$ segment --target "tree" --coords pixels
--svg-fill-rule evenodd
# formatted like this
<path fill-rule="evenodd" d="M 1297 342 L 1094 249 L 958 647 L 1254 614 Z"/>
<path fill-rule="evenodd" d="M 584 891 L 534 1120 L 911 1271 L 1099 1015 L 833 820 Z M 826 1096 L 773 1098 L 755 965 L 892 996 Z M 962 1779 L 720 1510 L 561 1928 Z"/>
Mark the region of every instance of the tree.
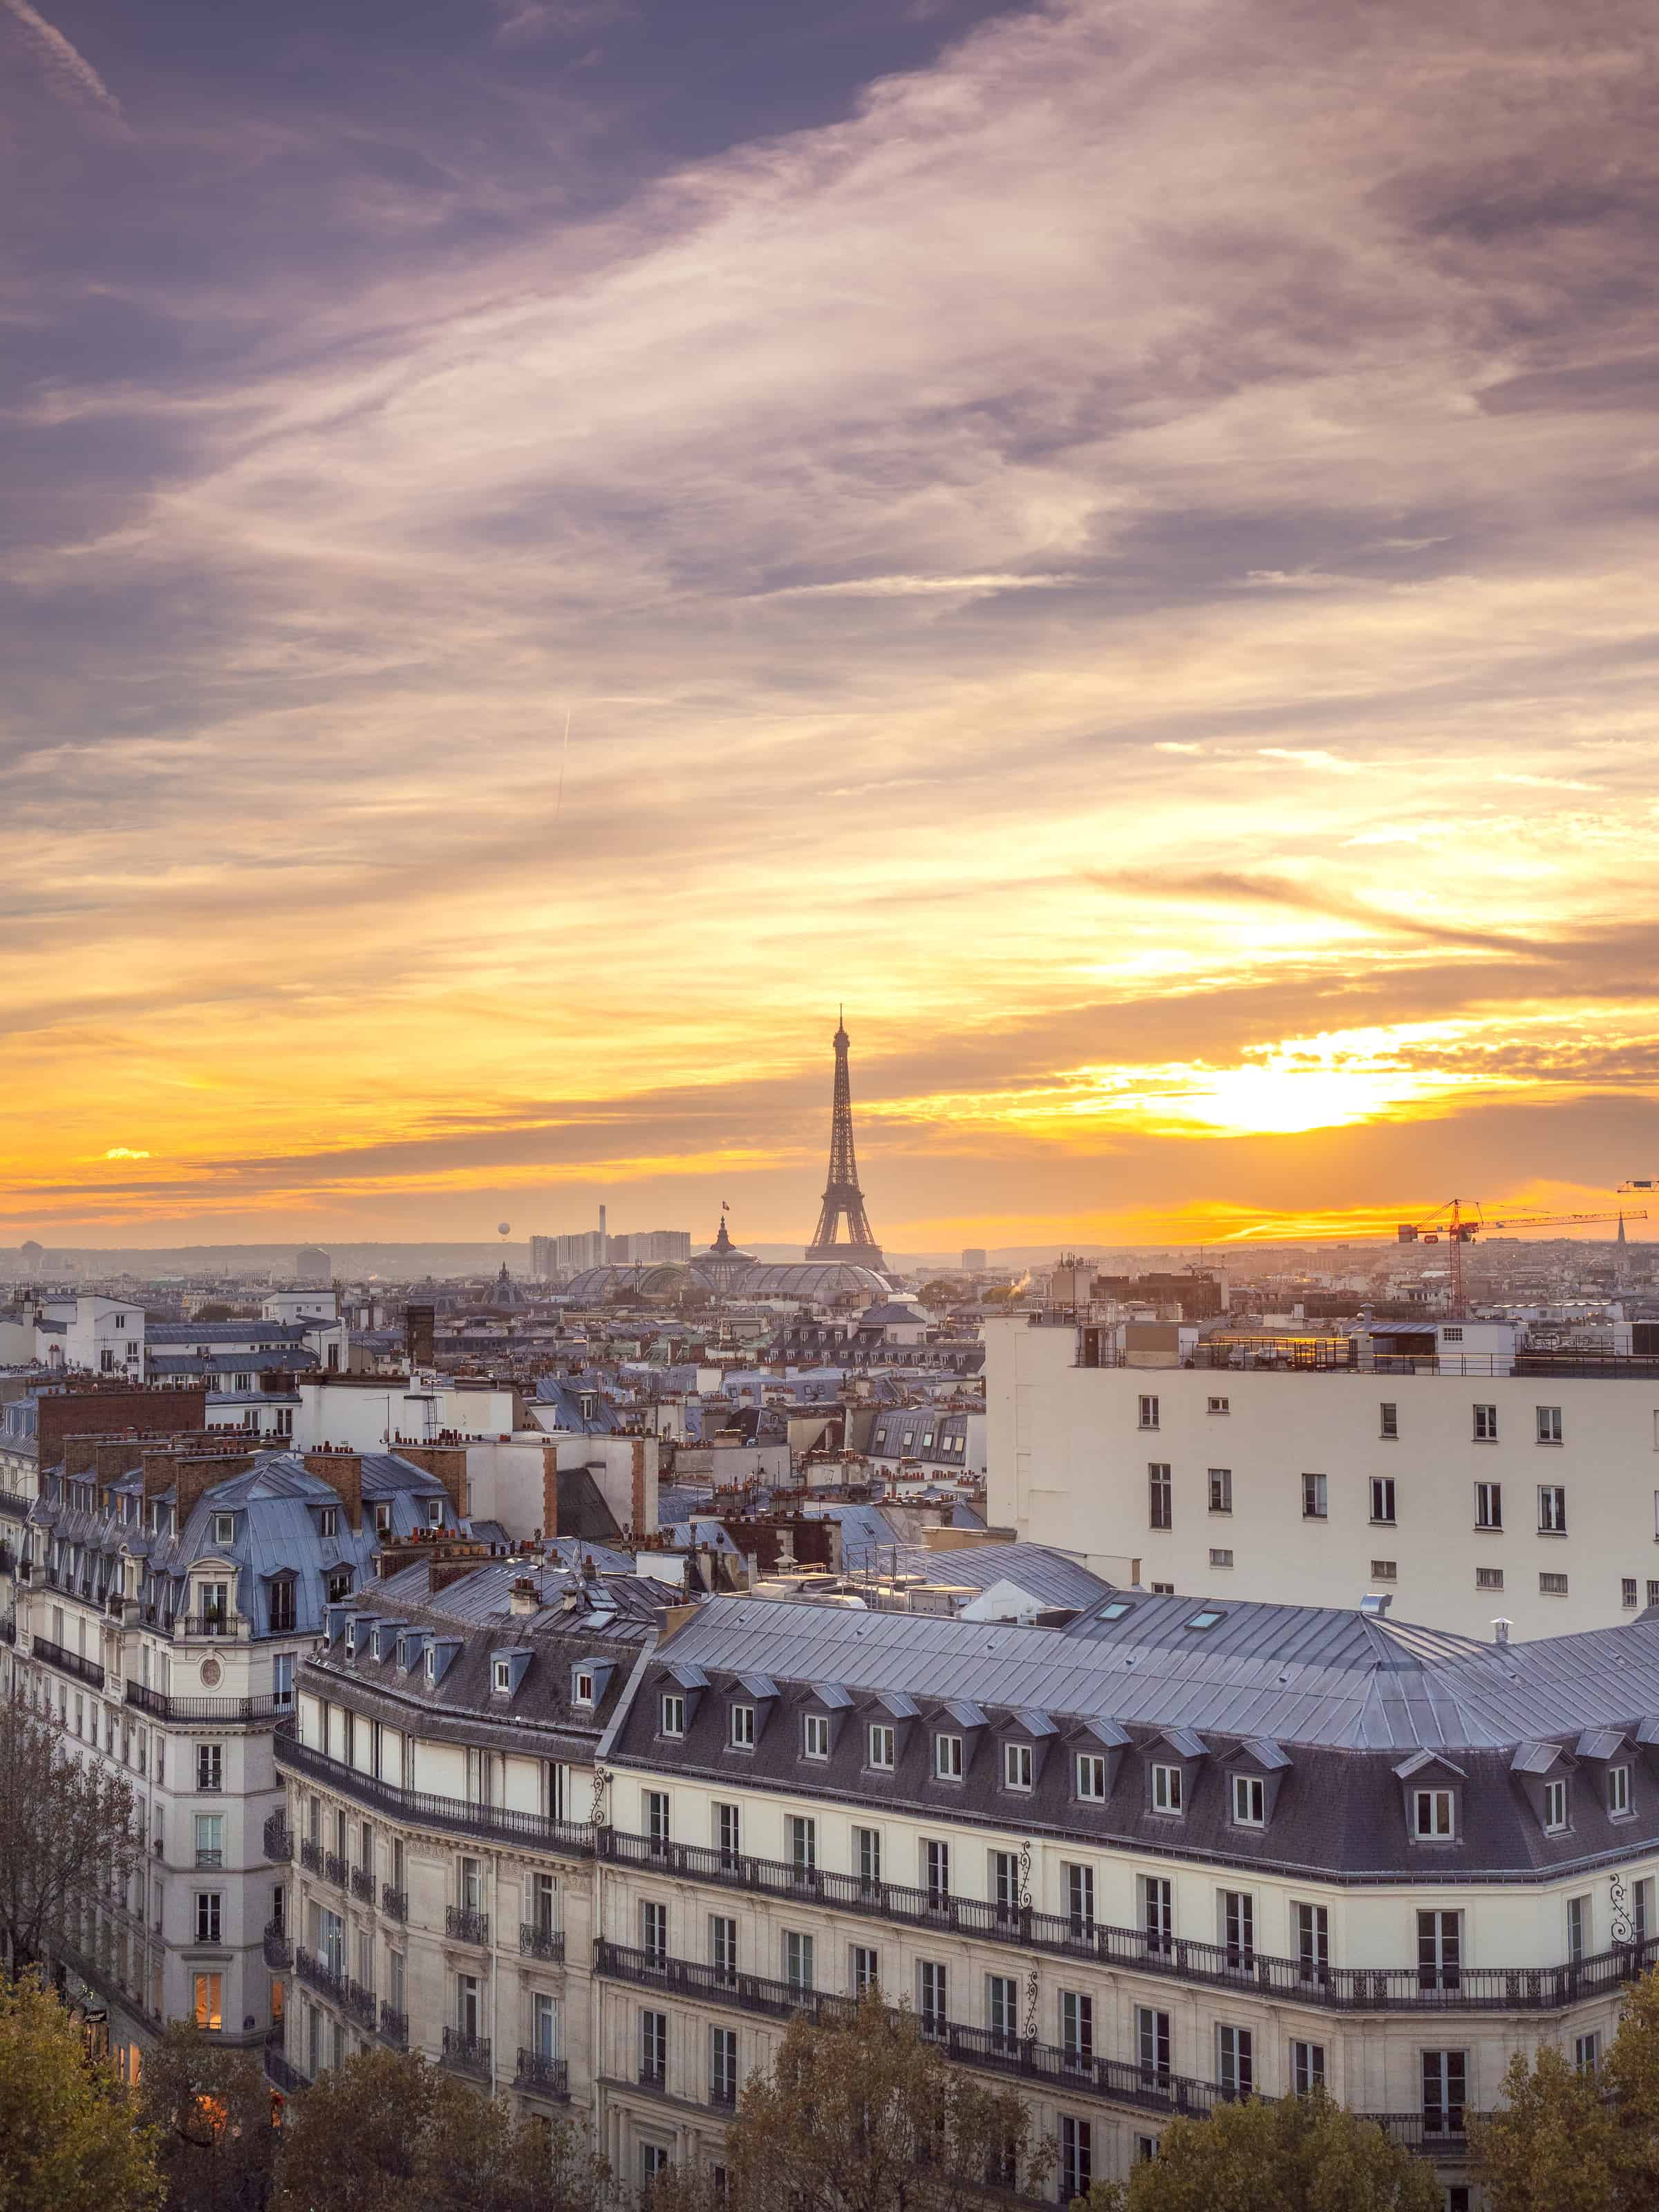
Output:
<path fill-rule="evenodd" d="M 575 2127 L 518 2119 L 503 2102 L 489 2100 L 418 2055 L 374 2050 L 325 2074 L 289 2106 L 277 2157 L 274 2203 L 283 2212 L 594 2212 L 609 2199 L 609 2176 Z"/>
<path fill-rule="evenodd" d="M 1659 2200 L 1659 1971 L 1634 1984 L 1625 1997 L 1619 2029 L 1599 2070 L 1581 2072 L 1553 2047 L 1540 2049 L 1532 2066 L 1518 2055 L 1504 2079 L 1504 2104 L 1470 2129 L 1478 2175 L 1493 2212 L 1648 2212 Z"/>
<path fill-rule="evenodd" d="M 258 2061 L 246 2051 L 225 2046 L 187 2021 L 170 2025 L 143 2062 L 140 2107 L 144 2120 L 155 2130 L 159 2166 L 167 2189 L 167 2212 L 263 2212 L 269 2200 L 276 2142 L 270 2091 Z"/>
<path fill-rule="evenodd" d="M 730 2212 L 774 2212 L 782 2204 L 797 2212 L 964 2212 L 981 2204 L 987 2180 L 1019 2179 L 1028 2189 L 1040 2183 L 1054 2159 L 1051 2147 L 1034 2142 L 1028 2108 L 1015 2093 L 989 2089 L 949 2064 L 907 2008 L 893 2013 L 872 1991 L 842 2026 L 824 2027 L 799 2014 L 790 2024 L 769 2074 L 752 2075 L 741 2094 L 725 2144 L 726 2194 L 717 2198 L 710 2176 L 671 2172 L 653 2186 L 651 2212 L 706 2212 L 720 2203 Z"/>
<path fill-rule="evenodd" d="M 78 1928 L 82 1903 L 123 1888 L 143 1856 L 143 1840 L 136 1832 L 136 1798 L 124 1778 L 91 1756 L 79 1757 L 67 1748 L 58 1731 L 34 1716 L 19 1688 L 0 1701 L 0 1771 L 7 1785 L 0 1793 L 0 1952 L 9 1957 L 14 1970 L 44 1959 L 55 1937 L 70 1936 Z"/>
<path fill-rule="evenodd" d="M 1089 2212 L 1441 2212 L 1444 2196 L 1430 2163 L 1391 2142 L 1380 2127 L 1341 2107 L 1321 2087 L 1310 2095 L 1269 2105 L 1255 2099 L 1222 2106 L 1207 2120 L 1176 2118 L 1162 2130 L 1157 2160 L 1136 2166 L 1127 2183 L 1097 2184 L 1085 2201 Z"/>
<path fill-rule="evenodd" d="M 83 2029 L 32 1972 L 13 1984 L 0 1980 L 0 2212 L 152 2212 L 162 2195 L 150 2133 L 137 2123 L 131 2096 L 105 2063 L 89 2060 Z"/>
<path fill-rule="evenodd" d="M 919 1302 L 933 1311 L 945 1311 L 963 1302 L 964 1296 L 963 1285 L 939 1278 L 926 1284 L 916 1295 Z"/>

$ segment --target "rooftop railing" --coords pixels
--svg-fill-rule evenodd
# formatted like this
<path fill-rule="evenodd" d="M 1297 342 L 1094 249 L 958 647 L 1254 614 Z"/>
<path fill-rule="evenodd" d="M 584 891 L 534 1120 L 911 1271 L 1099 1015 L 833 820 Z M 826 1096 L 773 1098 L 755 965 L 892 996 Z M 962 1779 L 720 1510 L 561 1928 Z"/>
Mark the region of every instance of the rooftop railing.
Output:
<path fill-rule="evenodd" d="M 100 1691 L 105 1684 L 105 1671 L 102 1665 L 68 1649 L 48 1638 L 35 1632 L 30 1640 L 33 1656 L 72 1678 Z"/>
<path fill-rule="evenodd" d="M 125 1685 L 125 1704 L 165 1723 L 218 1726 L 274 1720 L 292 1711 L 292 1695 L 267 1694 L 245 1697 L 180 1697 L 128 1679 Z"/>

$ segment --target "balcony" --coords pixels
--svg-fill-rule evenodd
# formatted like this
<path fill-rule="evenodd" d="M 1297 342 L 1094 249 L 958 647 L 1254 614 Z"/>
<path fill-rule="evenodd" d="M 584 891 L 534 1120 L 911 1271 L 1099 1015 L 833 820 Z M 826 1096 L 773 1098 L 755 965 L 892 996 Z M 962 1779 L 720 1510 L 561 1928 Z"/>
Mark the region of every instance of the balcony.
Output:
<path fill-rule="evenodd" d="M 376 1884 L 372 1870 L 359 1867 L 352 1867 L 350 1873 L 350 1888 L 354 1896 L 373 1906 L 376 1898 Z"/>
<path fill-rule="evenodd" d="M 274 1919 L 265 1923 L 262 1942 L 264 1956 L 266 1963 L 273 1971 L 287 1971 L 292 1967 L 294 1960 L 293 1948 L 281 1923 Z"/>
<path fill-rule="evenodd" d="M 347 1980 L 343 1972 L 328 1960 L 298 1946 L 295 1952 L 295 1972 L 301 1981 L 343 2007 L 346 2002 Z"/>
<path fill-rule="evenodd" d="M 1382 2129 L 1395 2144 L 1440 2162 L 1456 2162 L 1470 2156 L 1468 2125 L 1470 2119 L 1483 2120 L 1491 2115 L 1469 2112 L 1466 2108 L 1454 2107 L 1444 2112 L 1364 2115 Z"/>
<path fill-rule="evenodd" d="M 544 1928 L 538 1924 L 520 1923 L 520 1954 L 544 1960 L 562 1963 L 565 1954 L 565 1942 L 563 1931 Z"/>
<path fill-rule="evenodd" d="M 414 1825 L 520 1844 L 574 1856 L 592 1857 L 594 1850 L 592 1828 L 586 1823 L 567 1822 L 513 1809 L 409 1790 L 362 1772 L 297 1740 L 291 1727 L 278 1726 L 273 1743 L 278 1768 L 307 1776 L 366 1808 L 392 1814 Z"/>
<path fill-rule="evenodd" d="M 325 1879 L 336 1886 L 343 1888 L 347 1887 L 349 1870 L 348 1861 L 343 1856 L 331 1851 L 324 1855 L 323 1871 Z"/>
<path fill-rule="evenodd" d="M 446 1933 L 451 1940 L 486 1947 L 489 1941 L 489 1916 L 476 1909 L 459 1905 L 451 1905 L 447 1908 Z"/>
<path fill-rule="evenodd" d="M 263 1831 L 263 1845 L 267 1860 L 276 1863 L 286 1863 L 292 1858 L 292 1838 L 287 1826 L 285 1813 L 279 1811 L 266 1818 Z"/>
<path fill-rule="evenodd" d="M 323 1856 L 321 1845 L 316 1842 L 303 1840 L 300 1846 L 300 1858 L 301 1866 L 306 1869 L 319 1875 L 323 1873 Z"/>
<path fill-rule="evenodd" d="M 105 1683 L 105 1670 L 101 1665 L 65 1648 L 53 1640 L 36 1633 L 32 1636 L 31 1646 L 33 1656 L 75 1680 L 101 1692 Z"/>
<path fill-rule="evenodd" d="M 128 1679 L 125 1684 L 125 1704 L 165 1723 L 221 1726 L 270 1722 L 291 1710 L 291 1698 L 272 1694 L 246 1697 L 179 1697 Z"/>
<path fill-rule="evenodd" d="M 408 2016 L 406 2012 L 396 2010 L 383 2000 L 379 2008 L 378 2033 L 383 2039 L 398 2049 L 406 2049 L 408 2043 Z"/>
<path fill-rule="evenodd" d="M 276 2087 L 290 2095 L 312 2086 L 309 2078 L 289 2061 L 279 2043 L 267 2042 L 264 2055 L 264 2068 L 266 2076 Z"/>
<path fill-rule="evenodd" d="M 374 1990 L 349 1978 L 345 1984 L 343 2000 L 346 2009 L 370 2033 L 376 2032 L 378 2022 L 377 2002 Z"/>
<path fill-rule="evenodd" d="M 394 1888 L 388 1883 L 381 1886 L 381 1910 L 391 1917 L 405 1922 L 408 1917 L 408 1895 L 406 1891 Z"/>
<path fill-rule="evenodd" d="M 491 2070 L 491 2040 L 446 2026 L 442 2033 L 441 2063 L 462 2072 L 488 2079 Z"/>
<path fill-rule="evenodd" d="M 568 2061 L 519 2047 L 514 2087 L 521 2092 L 567 2101 L 569 2095 Z"/>

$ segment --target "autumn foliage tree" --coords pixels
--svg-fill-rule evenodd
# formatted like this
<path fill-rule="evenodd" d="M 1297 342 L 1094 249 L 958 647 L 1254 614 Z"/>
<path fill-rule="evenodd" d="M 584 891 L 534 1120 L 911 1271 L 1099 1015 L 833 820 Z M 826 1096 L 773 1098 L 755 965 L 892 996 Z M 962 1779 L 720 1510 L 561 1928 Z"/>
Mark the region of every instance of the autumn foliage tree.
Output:
<path fill-rule="evenodd" d="M 0 1965 L 9 1959 L 14 1971 L 45 1958 L 53 1938 L 76 1923 L 82 1902 L 124 1886 L 143 1855 L 143 1842 L 135 1831 L 136 1799 L 120 1774 L 69 1749 L 60 1732 L 39 1717 L 16 1689 L 0 1701 Z"/>
<path fill-rule="evenodd" d="M 799 2015 L 791 2023 L 769 2072 L 753 2076 L 743 2088 L 725 2145 L 726 2193 L 718 2197 L 708 2175 L 671 2172 L 653 2187 L 652 2212 L 700 2212 L 718 2203 L 734 2212 L 965 2212 L 981 2204 L 987 2180 L 1037 2185 L 1053 2161 L 1051 2148 L 1034 2141 L 1029 2109 L 1017 2094 L 988 2088 L 951 2065 L 908 2010 L 891 2012 L 872 1992 L 843 2026 L 821 2027 Z"/>
<path fill-rule="evenodd" d="M 1618 2033 L 1598 2069 L 1582 2072 L 1553 2047 L 1540 2050 L 1532 2064 L 1517 2056 L 1505 2076 L 1503 2103 L 1489 2118 L 1471 2126 L 1478 2174 L 1492 2212 L 1650 2212 L 1659 2203 L 1659 1972 L 1635 1983 L 1626 1997 Z"/>
<path fill-rule="evenodd" d="M 158 2164 L 167 2189 L 167 2212 L 264 2212 L 270 2193 L 276 2142 L 270 2093 L 258 2057 L 202 2033 L 191 2021 L 171 2025 L 144 2058 L 139 2103 L 143 2119 L 154 2131 Z"/>
<path fill-rule="evenodd" d="M 0 2212 L 155 2212 L 162 2194 L 152 2136 L 137 2120 L 130 2094 L 106 2064 L 89 2059 L 82 2027 L 32 1972 L 11 1983 L 0 1979 Z"/>
<path fill-rule="evenodd" d="M 1220 2106 L 1210 2119 L 1173 2119 L 1161 2132 L 1157 2159 L 1137 2166 L 1126 2183 L 1097 2184 L 1085 2201 L 1089 2212 L 1442 2212 L 1444 2195 L 1430 2164 L 1390 2140 L 1381 2128 L 1339 2106 L 1322 2088 L 1308 2096 L 1270 2104 L 1255 2099 Z"/>

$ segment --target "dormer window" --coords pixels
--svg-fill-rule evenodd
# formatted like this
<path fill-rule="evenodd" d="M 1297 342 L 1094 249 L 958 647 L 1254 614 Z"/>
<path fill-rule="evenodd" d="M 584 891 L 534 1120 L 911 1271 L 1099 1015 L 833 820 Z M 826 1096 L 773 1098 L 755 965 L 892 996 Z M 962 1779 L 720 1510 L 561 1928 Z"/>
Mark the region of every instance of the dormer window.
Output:
<path fill-rule="evenodd" d="M 681 1693 L 666 1693 L 662 1696 L 660 1702 L 660 1732 L 665 1738 L 682 1739 L 685 1733 L 685 1698 Z"/>
<path fill-rule="evenodd" d="M 591 1669 L 577 1668 L 573 1675 L 572 1702 L 578 1706 L 591 1708 L 594 1703 L 594 1677 Z"/>
<path fill-rule="evenodd" d="M 1607 1810 L 1610 1818 L 1623 1818 L 1631 1813 L 1630 1768 L 1626 1764 L 1610 1767 L 1607 1771 Z"/>
<path fill-rule="evenodd" d="M 338 1532 L 338 1507 L 331 1504 L 321 1507 L 319 1511 L 319 1535 L 325 1540 L 337 1538 Z"/>
<path fill-rule="evenodd" d="M 1266 1793 L 1263 1780 L 1259 1777 L 1237 1773 L 1232 1778 L 1232 1818 L 1235 1826 L 1261 1828 L 1266 1825 Z"/>
<path fill-rule="evenodd" d="M 1154 1813 L 1180 1815 L 1183 1810 L 1183 1773 L 1180 1766 L 1154 1762 L 1151 1771 L 1152 1804 Z"/>
<path fill-rule="evenodd" d="M 934 1774 L 938 1779 L 960 1782 L 964 1773 L 964 1747 L 963 1736 L 938 1733 L 934 1737 Z"/>
<path fill-rule="evenodd" d="M 345 1626 L 344 1633 L 344 1650 L 347 1656 L 355 1656 L 356 1646 L 356 1624 L 353 1621 L 348 1621 Z"/>
<path fill-rule="evenodd" d="M 436 1655 L 433 1647 L 428 1644 L 424 1654 L 424 1671 L 426 1679 L 428 1684 L 435 1683 L 437 1676 Z"/>
<path fill-rule="evenodd" d="M 890 1723 L 872 1723 L 868 1730 L 868 1765 L 874 1771 L 892 1771 L 896 1765 L 896 1729 Z"/>
<path fill-rule="evenodd" d="M 733 1704 L 730 1709 L 729 1745 L 733 1749 L 752 1751 L 756 1741 L 756 1709 L 752 1705 Z"/>
<path fill-rule="evenodd" d="M 1080 1802 L 1104 1802 L 1107 1797 L 1107 1763 L 1103 1755 L 1082 1753 L 1076 1758 L 1076 1794 Z"/>
<path fill-rule="evenodd" d="M 434 1498 L 427 1502 L 427 1517 L 428 1525 L 435 1528 L 442 1526 L 444 1518 L 443 1502 L 441 1498 Z"/>
<path fill-rule="evenodd" d="M 230 1513 L 216 1512 L 213 1517 L 212 1532 L 213 1540 L 216 1544 L 228 1546 L 234 1542 L 235 1529 L 234 1515 Z"/>
<path fill-rule="evenodd" d="M 510 1662 L 505 1657 L 497 1656 L 492 1660 L 492 1690 L 500 1694 L 510 1694 L 512 1686 Z"/>
<path fill-rule="evenodd" d="M 1542 1792 L 1543 1825 L 1546 1834 L 1565 1833 L 1568 1826 L 1567 1784 L 1565 1778 L 1557 1778 L 1546 1781 Z"/>
<path fill-rule="evenodd" d="M 1413 1832 L 1420 1840 L 1450 1840 L 1454 1835 L 1454 1794 L 1449 1789 L 1419 1789 L 1413 1792 Z"/>
<path fill-rule="evenodd" d="M 342 1568 L 330 1574 L 326 1579 L 326 1601 L 331 1604 L 344 1602 L 351 1595 L 353 1576 L 350 1568 Z"/>
<path fill-rule="evenodd" d="M 382 1537 L 388 1535 L 392 1528 L 392 1510 L 389 1503 L 382 1502 L 374 1506 L 374 1521 L 377 1534 Z"/>
<path fill-rule="evenodd" d="M 1033 1747 L 1028 1743 L 1011 1742 L 1004 1745 L 1004 1786 L 1010 1790 L 1029 1793 L 1033 1789 L 1034 1773 Z"/>
<path fill-rule="evenodd" d="M 830 1732 L 828 1715 L 809 1712 L 804 1718 L 804 1754 L 808 1759 L 828 1760 L 830 1751 Z"/>

